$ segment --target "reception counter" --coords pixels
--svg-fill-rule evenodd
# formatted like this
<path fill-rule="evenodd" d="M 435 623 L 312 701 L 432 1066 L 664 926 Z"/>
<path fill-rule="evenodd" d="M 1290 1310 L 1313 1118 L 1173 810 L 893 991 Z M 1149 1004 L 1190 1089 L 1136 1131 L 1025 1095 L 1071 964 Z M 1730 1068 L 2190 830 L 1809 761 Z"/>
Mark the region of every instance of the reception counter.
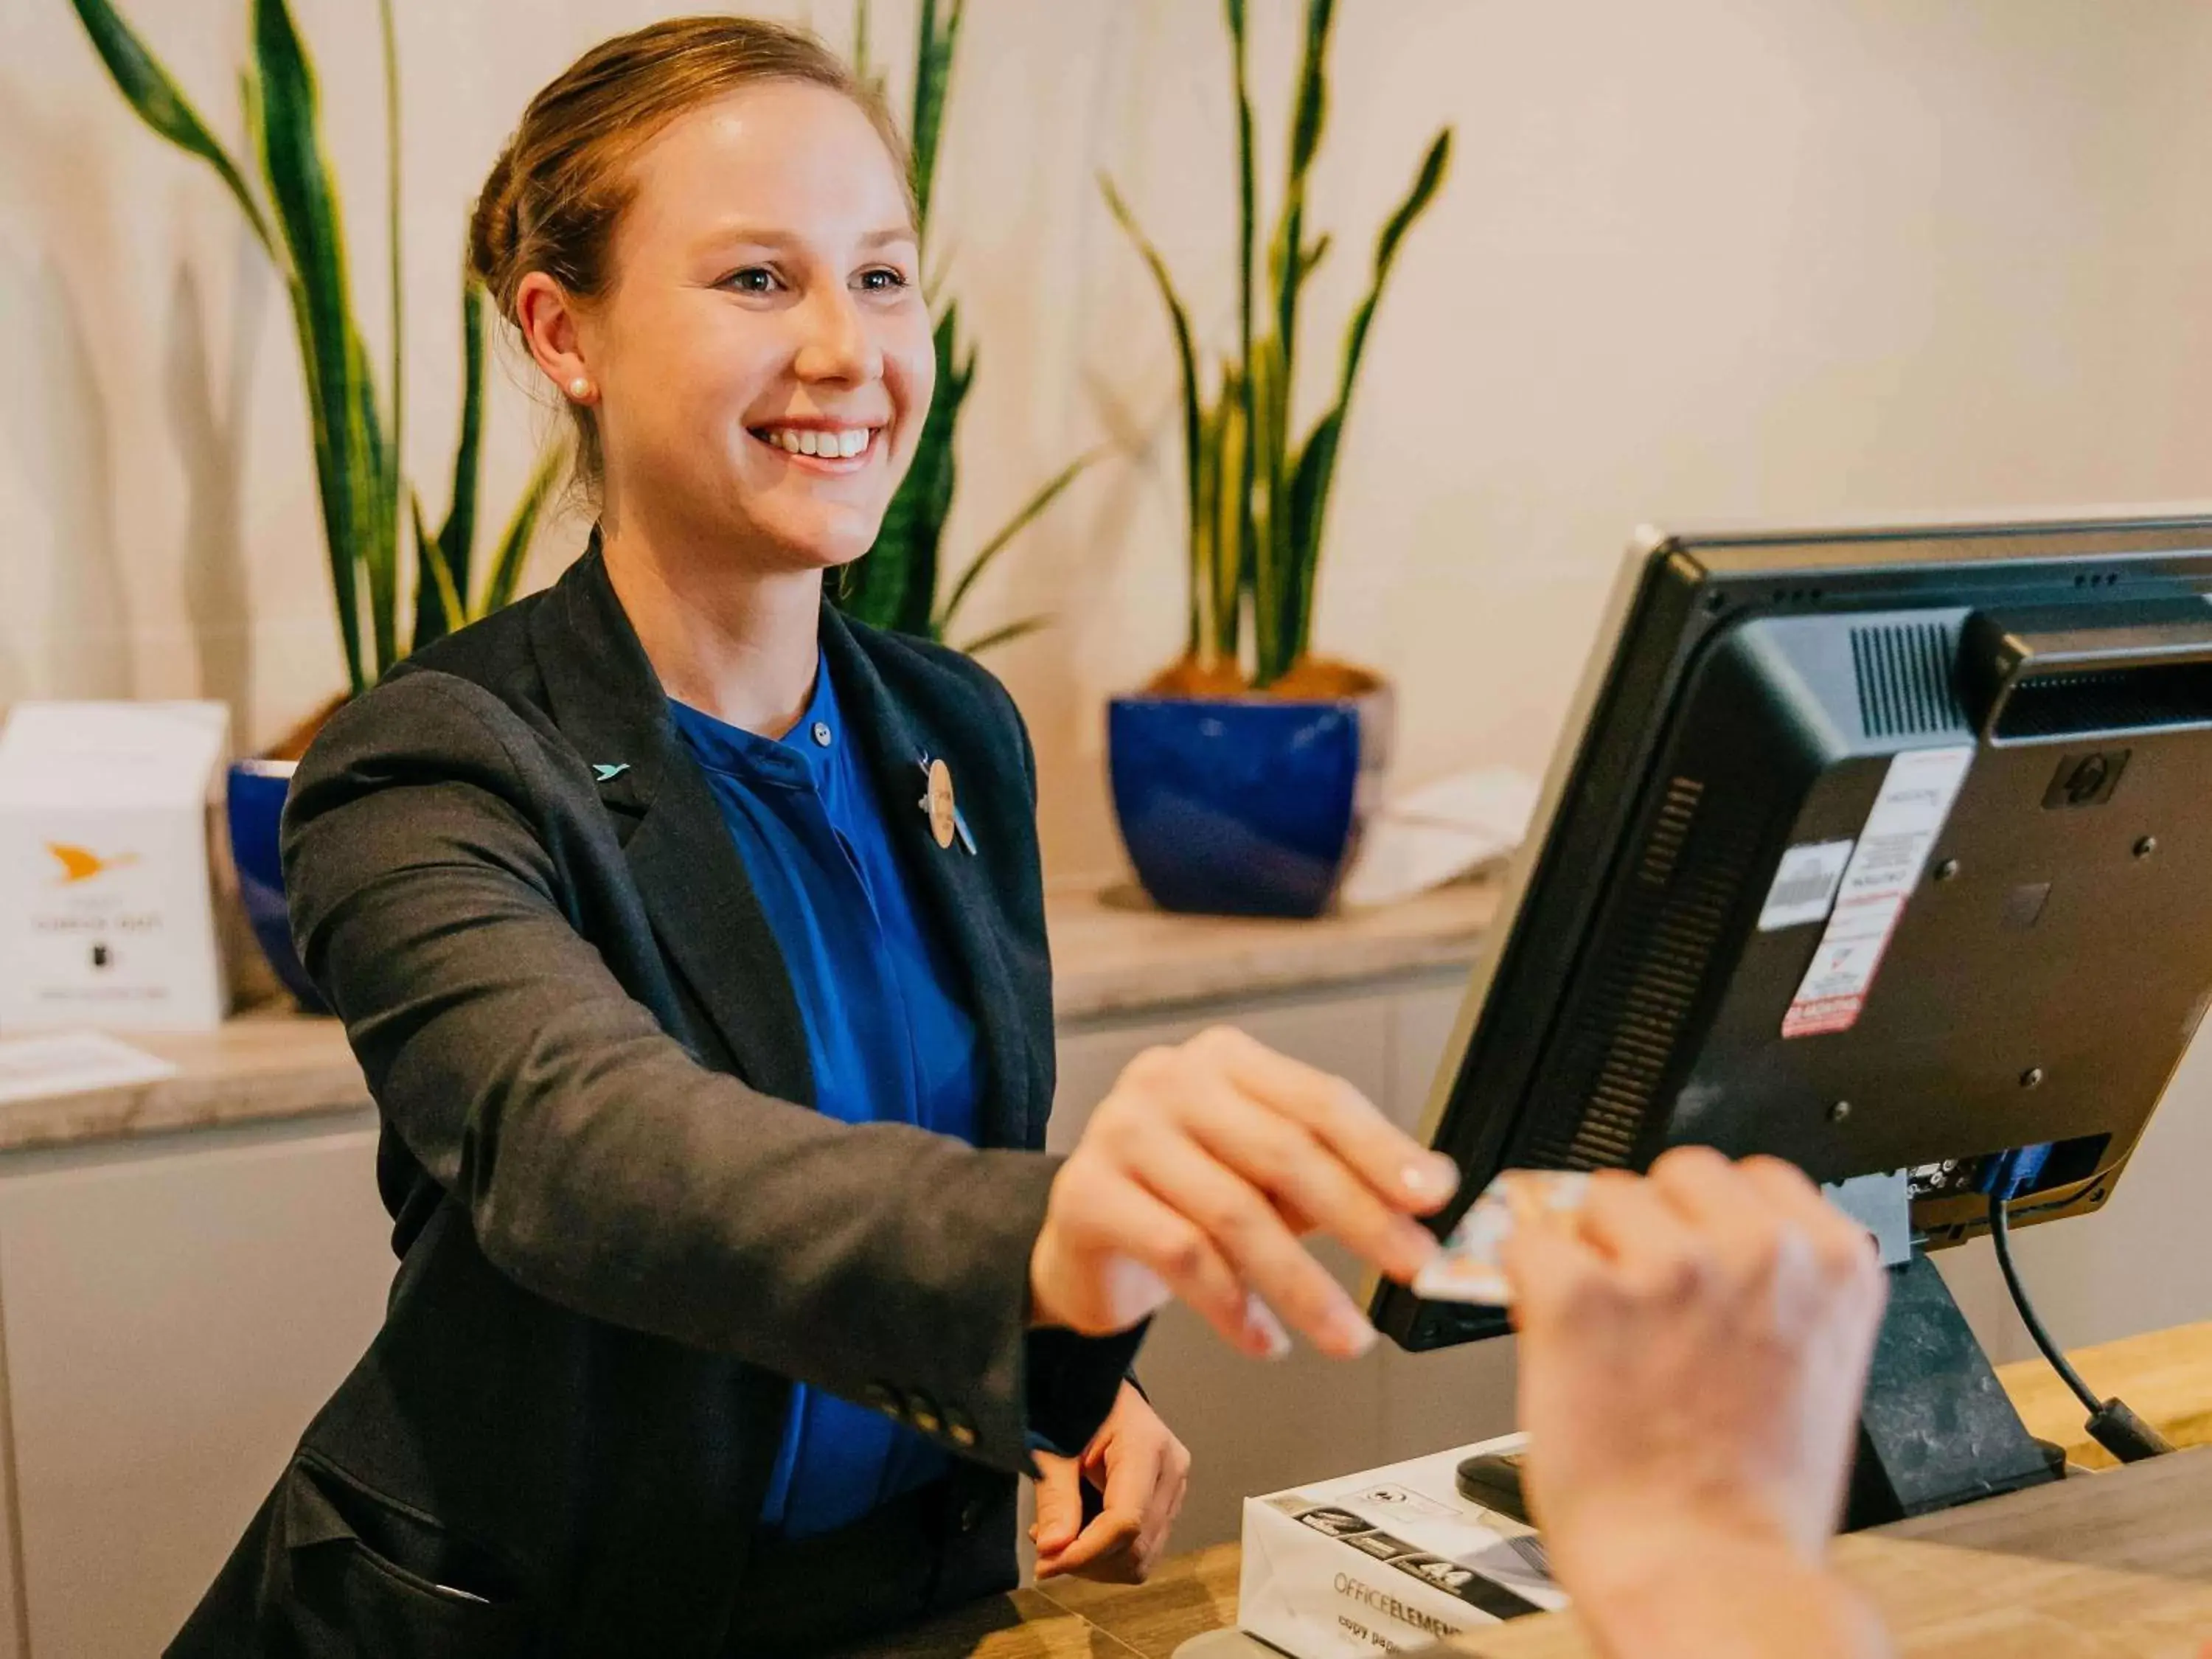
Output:
<path fill-rule="evenodd" d="M 2212 1322 L 2081 1350 L 2073 1358 L 2097 1389 L 2122 1395 L 2186 1450 L 2122 1471 L 2086 1473 L 2061 1483 L 1838 1540 L 1837 1563 L 1881 1607 L 1905 1654 L 1931 1659 L 2194 1659 L 2212 1640 Z M 1239 1554 L 1233 1543 L 1175 1558 L 1140 1588 L 1055 1583 L 994 1601 L 868 1652 L 890 1659 L 1170 1659 L 1187 1641 L 1234 1626 Z M 2039 1359 L 2002 1367 L 2000 1379 L 2035 1433 L 2066 1446 L 2075 1462 L 2110 1462 L 2085 1436 L 2080 1407 Z M 1593 1654 L 1571 1614 L 1518 1620 L 1431 1650 L 1498 1659 L 1586 1659 Z M 1257 1659 L 1273 1650 L 1244 1644 Z"/>

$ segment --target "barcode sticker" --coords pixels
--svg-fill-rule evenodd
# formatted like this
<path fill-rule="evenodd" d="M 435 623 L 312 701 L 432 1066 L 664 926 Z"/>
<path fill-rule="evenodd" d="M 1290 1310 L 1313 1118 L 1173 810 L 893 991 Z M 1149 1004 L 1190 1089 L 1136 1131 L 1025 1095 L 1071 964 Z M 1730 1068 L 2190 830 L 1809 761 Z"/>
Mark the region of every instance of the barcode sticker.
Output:
<path fill-rule="evenodd" d="M 1833 909 L 1808 969 L 1783 1020 L 1784 1039 L 1847 1030 L 1856 1024 L 1899 920 L 1960 788 L 1975 752 L 1972 744 L 1905 751 L 1893 757 L 1879 795 L 1847 864 Z"/>
<path fill-rule="evenodd" d="M 1849 839 L 1790 847 L 1784 852 L 1757 924 L 1762 933 L 1826 920 L 1856 842 Z"/>

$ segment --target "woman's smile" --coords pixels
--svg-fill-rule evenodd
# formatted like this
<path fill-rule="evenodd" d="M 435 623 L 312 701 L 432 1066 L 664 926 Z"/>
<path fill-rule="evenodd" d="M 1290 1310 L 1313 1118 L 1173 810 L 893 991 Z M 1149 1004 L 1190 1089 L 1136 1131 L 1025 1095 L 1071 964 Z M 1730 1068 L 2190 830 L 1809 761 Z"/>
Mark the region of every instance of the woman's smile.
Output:
<path fill-rule="evenodd" d="M 752 438 L 776 453 L 778 459 L 800 471 L 834 476 L 850 476 L 875 465 L 885 447 L 879 440 L 886 428 L 881 425 L 785 422 L 746 428 Z"/>

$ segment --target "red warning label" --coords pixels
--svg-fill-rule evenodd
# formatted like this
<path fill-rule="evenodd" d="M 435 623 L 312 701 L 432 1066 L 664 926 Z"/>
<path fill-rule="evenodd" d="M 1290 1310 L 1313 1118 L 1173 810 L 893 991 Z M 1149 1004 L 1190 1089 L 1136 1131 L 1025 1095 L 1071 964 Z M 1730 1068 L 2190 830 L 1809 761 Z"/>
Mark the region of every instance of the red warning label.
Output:
<path fill-rule="evenodd" d="M 1818 948 L 1783 1021 L 1782 1036 L 1790 1038 L 1848 1030 L 1858 1019 L 1887 945 L 1965 778 L 1974 753 L 1972 744 L 1906 751 L 1893 757 L 1880 793 L 1850 857 Z"/>

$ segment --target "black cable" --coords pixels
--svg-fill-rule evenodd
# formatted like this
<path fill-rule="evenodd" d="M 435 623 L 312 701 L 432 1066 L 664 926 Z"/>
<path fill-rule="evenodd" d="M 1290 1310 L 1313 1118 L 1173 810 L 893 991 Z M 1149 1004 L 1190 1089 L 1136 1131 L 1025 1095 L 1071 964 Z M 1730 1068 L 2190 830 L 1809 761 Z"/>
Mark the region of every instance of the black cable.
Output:
<path fill-rule="evenodd" d="M 2032 1339 L 2055 1370 L 2093 1414 L 2104 1411 L 2105 1404 L 2088 1387 L 2048 1333 L 2033 1308 L 2014 1262 L 2010 1247 L 2007 1200 L 2002 1188 L 1990 1194 L 1990 1231 L 1997 1260 L 2017 1310 Z"/>
<path fill-rule="evenodd" d="M 2118 1398 L 2101 1401 L 2088 1387 L 2051 1338 L 2033 1308 L 2011 1255 L 2007 1203 L 2012 1181 L 2002 1177 L 1990 1194 L 1990 1234 L 2000 1267 L 2020 1316 L 2043 1356 L 2090 1412 L 2085 1428 L 2096 1441 L 2121 1462 L 2132 1462 L 2172 1450 L 2160 1431 Z"/>

